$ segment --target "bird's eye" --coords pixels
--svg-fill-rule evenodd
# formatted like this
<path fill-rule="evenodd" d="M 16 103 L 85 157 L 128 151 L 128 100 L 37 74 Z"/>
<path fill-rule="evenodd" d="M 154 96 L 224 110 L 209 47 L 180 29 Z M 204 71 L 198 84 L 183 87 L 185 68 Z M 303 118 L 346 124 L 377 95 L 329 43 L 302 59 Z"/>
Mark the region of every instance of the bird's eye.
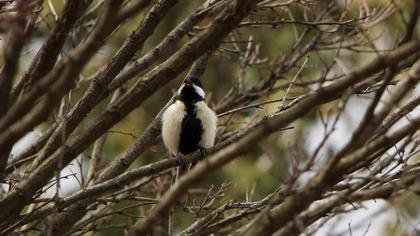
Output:
<path fill-rule="evenodd" d="M 202 88 L 202 86 L 201 82 L 198 78 L 194 78 L 190 80 L 196 85 Z"/>

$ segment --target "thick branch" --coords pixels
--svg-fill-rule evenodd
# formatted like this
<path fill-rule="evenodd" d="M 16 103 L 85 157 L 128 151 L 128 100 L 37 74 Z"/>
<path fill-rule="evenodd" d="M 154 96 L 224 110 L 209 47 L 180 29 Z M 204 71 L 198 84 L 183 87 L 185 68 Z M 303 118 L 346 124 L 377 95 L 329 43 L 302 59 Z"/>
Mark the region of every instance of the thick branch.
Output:
<path fill-rule="evenodd" d="M 52 71 L 50 76 L 41 81 L 25 96 L 10 111 L 0 122 L 0 130 L 2 130 L 0 137 L 0 150 L 10 147 L 20 138 L 34 127 L 48 118 L 49 115 L 62 96 L 73 87 L 73 83 L 88 61 L 103 44 L 105 40 L 116 28 L 124 19 L 113 18 L 114 11 L 118 9 L 122 1 L 113 1 L 106 4 L 104 15 L 98 20 L 95 28 L 86 41 L 79 47 L 74 50 L 65 58 L 63 63 L 57 66 L 56 70 Z M 33 108 L 33 105 L 36 98 L 45 93 L 45 98 Z M 147 4 L 147 0 L 145 0 L 145 5 Z"/>
<path fill-rule="evenodd" d="M 115 77 L 142 47 L 144 43 L 154 31 L 167 12 L 177 1 L 175 0 L 162 0 L 153 6 L 139 25 L 136 30 L 134 30 L 130 37 L 119 50 L 116 54 L 98 74 L 94 77 L 92 82 L 88 89 L 84 95 L 69 113 L 64 121 L 60 123 L 58 127 L 54 132 L 40 156 L 32 166 L 36 167 L 55 151 L 59 148 L 63 140 L 63 135 L 66 139 L 94 107 L 111 92 L 106 89 L 108 85 Z"/>
<path fill-rule="evenodd" d="M 44 76 L 52 69 L 56 62 L 66 39 L 69 33 L 77 21 L 83 14 L 92 1 L 88 0 L 86 1 L 66 1 L 63 11 L 55 25 L 54 29 L 36 55 L 30 65 L 28 69 L 20 80 L 15 85 L 11 93 L 11 101 L 15 101 L 24 87 L 30 88 L 31 86 Z"/>

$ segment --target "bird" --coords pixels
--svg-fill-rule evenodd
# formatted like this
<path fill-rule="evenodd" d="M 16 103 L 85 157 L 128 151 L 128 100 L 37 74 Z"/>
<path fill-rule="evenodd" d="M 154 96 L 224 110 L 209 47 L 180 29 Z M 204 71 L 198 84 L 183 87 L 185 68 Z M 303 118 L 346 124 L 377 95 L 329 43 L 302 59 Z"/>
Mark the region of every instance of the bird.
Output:
<path fill-rule="evenodd" d="M 174 103 L 169 106 L 162 114 L 162 136 L 163 142 L 171 157 L 176 158 L 179 165 L 174 181 L 177 181 L 188 169 L 183 157 L 183 156 L 199 150 L 203 158 L 207 154 L 206 150 L 214 145 L 217 127 L 217 118 L 216 114 L 207 104 L 205 100 L 205 93 L 200 79 L 194 75 L 186 77 L 176 94 Z M 191 167 L 195 165 L 193 162 Z"/>

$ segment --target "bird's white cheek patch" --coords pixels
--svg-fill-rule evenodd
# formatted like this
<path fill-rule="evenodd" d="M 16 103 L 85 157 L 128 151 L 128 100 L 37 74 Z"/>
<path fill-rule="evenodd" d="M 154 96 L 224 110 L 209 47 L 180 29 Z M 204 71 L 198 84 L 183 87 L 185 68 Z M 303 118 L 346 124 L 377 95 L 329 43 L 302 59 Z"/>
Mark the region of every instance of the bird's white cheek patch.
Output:
<path fill-rule="evenodd" d="M 198 86 L 194 85 L 193 86 L 193 87 L 197 93 L 197 94 L 203 98 L 205 98 L 205 93 L 203 89 Z"/>

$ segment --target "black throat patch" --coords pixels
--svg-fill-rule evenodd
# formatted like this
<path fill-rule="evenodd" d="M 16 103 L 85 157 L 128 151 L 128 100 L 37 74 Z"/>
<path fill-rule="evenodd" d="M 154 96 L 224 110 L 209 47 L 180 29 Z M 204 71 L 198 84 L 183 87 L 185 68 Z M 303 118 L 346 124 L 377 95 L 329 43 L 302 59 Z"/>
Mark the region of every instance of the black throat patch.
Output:
<path fill-rule="evenodd" d="M 181 128 L 180 140 L 179 145 L 179 151 L 183 154 L 188 154 L 193 152 L 199 149 L 198 145 L 201 139 L 203 132 L 203 127 L 201 121 L 197 117 L 197 108 L 196 103 L 184 103 L 186 107 L 186 114 L 182 121 Z"/>
<path fill-rule="evenodd" d="M 190 103 L 192 104 L 196 102 L 204 100 L 194 89 L 193 87 L 189 86 L 184 86 L 181 91 L 177 98 L 185 103 Z"/>

